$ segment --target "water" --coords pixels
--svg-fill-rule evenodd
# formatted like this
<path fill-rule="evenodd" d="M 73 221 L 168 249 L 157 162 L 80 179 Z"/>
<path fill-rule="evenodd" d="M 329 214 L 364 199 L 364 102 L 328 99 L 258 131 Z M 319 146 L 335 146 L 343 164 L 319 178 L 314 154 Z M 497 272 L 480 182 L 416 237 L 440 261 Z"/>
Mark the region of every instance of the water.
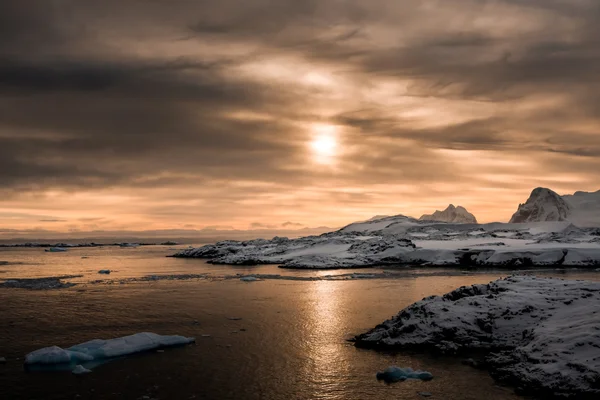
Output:
<path fill-rule="evenodd" d="M 132 277 L 149 274 L 204 273 L 215 275 L 256 272 L 310 275 L 344 273 L 348 271 L 282 271 L 273 266 L 244 267 L 212 266 L 200 260 L 185 260 L 162 257 L 171 252 L 166 248 L 155 247 L 138 249 L 80 249 L 50 255 L 38 249 L 0 250 L 0 260 L 25 263 L 0 266 L 2 277 L 23 277 L 83 273 L 82 284 L 59 291 L 29 291 L 18 289 L 0 289 L 0 356 L 8 358 L 8 363 L 0 366 L 0 399 L 136 399 L 144 397 L 161 399 L 422 399 L 418 392 L 430 392 L 438 399 L 517 399 L 510 389 L 497 387 L 487 373 L 461 364 L 459 359 L 434 357 L 412 352 L 386 353 L 354 348 L 346 339 L 373 327 L 413 302 L 433 294 L 442 294 L 459 286 L 487 282 L 504 275 L 499 271 L 470 274 L 449 270 L 446 276 L 419 274 L 391 279 L 336 281 L 299 281 L 271 280 L 249 283 L 236 280 L 209 280 L 138 282 L 121 285 L 91 284 L 97 278 L 97 269 L 108 268 L 118 270 L 109 278 Z M 24 373 L 22 366 L 22 357 L 32 350 L 51 345 L 68 346 L 95 338 L 111 338 L 141 331 L 196 336 L 196 345 L 116 360 L 96 368 L 92 374 L 77 377 L 69 373 Z M 431 382 L 409 381 L 388 386 L 376 380 L 375 373 L 390 365 L 407 366 L 432 372 L 436 378 Z M 598 274 L 574 271 L 567 272 L 547 271 L 547 275 L 597 279 Z M 91 258 L 80 259 L 84 253 Z"/>

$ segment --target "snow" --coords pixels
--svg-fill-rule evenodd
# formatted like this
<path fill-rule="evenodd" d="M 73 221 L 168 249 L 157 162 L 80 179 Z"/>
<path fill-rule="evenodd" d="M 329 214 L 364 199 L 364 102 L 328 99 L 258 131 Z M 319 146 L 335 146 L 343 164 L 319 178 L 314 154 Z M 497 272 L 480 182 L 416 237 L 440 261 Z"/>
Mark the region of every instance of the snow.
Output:
<path fill-rule="evenodd" d="M 426 371 L 414 370 L 411 368 L 402 368 L 395 366 L 391 366 L 382 372 L 378 372 L 376 376 L 378 380 L 383 380 L 388 383 L 393 383 L 410 379 L 415 379 L 427 381 L 433 379 L 433 375 Z"/>
<path fill-rule="evenodd" d="M 536 188 L 532 192 L 529 198 L 525 204 L 520 204 L 517 211 L 512 217 L 510 222 L 516 223 L 527 222 L 552 221 L 569 221 L 580 227 L 600 226 L 600 191 L 591 193 L 579 191 L 572 195 L 567 195 L 561 196 L 549 189 L 543 188 Z"/>
<path fill-rule="evenodd" d="M 520 204 L 517 210 L 510 220 L 510 223 L 542 222 L 545 221 L 567 221 L 571 211 L 569 204 L 556 193 L 549 189 L 545 188 L 535 188 L 532 192 L 525 204 Z"/>
<path fill-rule="evenodd" d="M 384 348 L 407 348 L 424 347 L 448 353 L 456 353 L 468 351 L 487 351 L 486 362 L 493 376 L 502 381 L 544 394 L 600 396 L 600 388 L 597 384 L 600 378 L 600 283 L 525 276 L 513 276 L 486 284 L 459 288 L 442 296 L 431 296 L 409 306 L 392 319 L 384 322 L 372 330 L 356 338 L 356 346 Z"/>
<path fill-rule="evenodd" d="M 595 192 L 584 192 L 580 191 L 575 193 L 572 195 L 561 196 L 570 206 L 572 210 L 572 213 L 568 219 L 578 226 L 600 226 L 600 190 Z"/>
<path fill-rule="evenodd" d="M 503 266 L 512 267 L 517 265 L 536 266 L 600 266 L 600 228 L 576 227 L 571 221 L 545 221 L 541 222 L 474 224 L 421 221 L 401 215 L 350 224 L 339 230 L 316 236 L 310 236 L 293 239 L 276 237 L 270 240 L 260 239 L 245 241 L 228 240 L 201 247 L 181 250 L 173 257 L 208 258 L 210 263 L 240 265 L 277 264 L 285 268 L 325 269 L 370 267 L 387 265 L 478 266 Z"/>
<path fill-rule="evenodd" d="M 36 350 L 26 355 L 25 360 L 25 365 L 42 365 L 65 364 L 74 365 L 100 361 L 161 348 L 188 344 L 193 343 L 196 339 L 177 335 L 169 336 L 164 336 L 153 333 L 144 332 L 118 338 L 105 340 L 103 339 L 96 339 L 64 349 L 57 346 L 48 347 Z"/>

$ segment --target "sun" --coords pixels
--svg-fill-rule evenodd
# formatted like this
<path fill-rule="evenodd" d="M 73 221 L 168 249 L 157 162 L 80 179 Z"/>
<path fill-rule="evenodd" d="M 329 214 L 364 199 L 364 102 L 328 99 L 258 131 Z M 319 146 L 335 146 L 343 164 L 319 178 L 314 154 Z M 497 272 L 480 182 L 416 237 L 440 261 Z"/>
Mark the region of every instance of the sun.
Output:
<path fill-rule="evenodd" d="M 334 156 L 337 146 L 337 142 L 335 138 L 331 136 L 322 135 L 315 138 L 311 144 L 313 150 L 316 154 L 324 156 Z"/>
<path fill-rule="evenodd" d="M 322 162 L 330 162 L 332 158 L 336 155 L 338 148 L 338 142 L 335 127 L 330 125 L 320 125 L 313 128 L 313 137 L 310 146 L 313 153 L 317 161 Z"/>

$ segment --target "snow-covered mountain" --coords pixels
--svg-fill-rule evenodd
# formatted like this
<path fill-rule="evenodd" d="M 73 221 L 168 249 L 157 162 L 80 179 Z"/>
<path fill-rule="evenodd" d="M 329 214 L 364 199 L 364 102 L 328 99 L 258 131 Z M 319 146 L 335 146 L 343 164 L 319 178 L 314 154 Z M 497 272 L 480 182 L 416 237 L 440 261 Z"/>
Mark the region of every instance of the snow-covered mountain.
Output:
<path fill-rule="evenodd" d="M 567 221 L 572 209 L 567 202 L 560 196 L 552 190 L 545 188 L 535 188 L 532 192 L 525 204 L 519 204 L 517 211 L 513 215 L 509 223 L 522 223 L 535 222 L 558 221 Z"/>
<path fill-rule="evenodd" d="M 570 205 L 572 211 L 569 220 L 578 226 L 589 226 L 600 227 L 600 190 L 595 192 L 586 192 L 580 191 L 576 192 L 572 195 L 565 195 L 561 197 Z"/>
<path fill-rule="evenodd" d="M 188 258 L 207 258 L 211 263 L 240 265 L 277 264 L 286 268 L 359 268 L 388 265 L 409 265 L 489 267 L 550 266 L 600 266 L 600 192 L 592 193 L 578 192 L 574 195 L 562 197 L 549 189 L 539 188 L 534 190 L 526 203 L 520 205 L 510 223 L 492 223 L 486 224 L 466 223 L 465 219 L 450 214 L 469 214 L 453 206 L 432 216 L 454 220 L 454 222 L 421 220 L 402 215 L 374 217 L 366 221 L 352 223 L 338 230 L 319 235 L 290 239 L 283 237 L 245 241 L 228 240 L 200 247 L 182 250 L 172 256 Z"/>
<path fill-rule="evenodd" d="M 580 227 L 591 226 L 600 226 L 600 191 L 590 193 L 579 191 L 572 195 L 567 195 L 561 196 L 549 189 L 545 188 L 535 188 L 526 203 L 520 204 L 516 212 L 511 218 L 510 223 L 522 223 L 556 221 L 568 221 Z"/>
<path fill-rule="evenodd" d="M 433 221 L 453 223 L 469 223 L 476 224 L 477 222 L 475 216 L 467 211 L 464 207 L 460 206 L 455 207 L 453 204 L 451 204 L 443 211 L 436 210 L 433 214 L 429 215 L 425 214 L 426 215 L 421 216 L 419 220 L 424 221 Z"/>

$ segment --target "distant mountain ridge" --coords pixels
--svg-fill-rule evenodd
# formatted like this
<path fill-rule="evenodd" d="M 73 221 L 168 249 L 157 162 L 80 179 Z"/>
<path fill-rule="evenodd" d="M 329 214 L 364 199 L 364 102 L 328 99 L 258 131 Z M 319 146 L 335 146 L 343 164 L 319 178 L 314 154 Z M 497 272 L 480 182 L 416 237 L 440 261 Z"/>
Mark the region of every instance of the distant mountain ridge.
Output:
<path fill-rule="evenodd" d="M 455 206 L 451 204 L 443 211 L 436 210 L 433 214 L 428 215 L 428 214 L 423 215 L 418 219 L 421 221 L 433 221 L 453 223 L 471 223 L 476 224 L 477 220 L 475 216 L 471 213 L 467 211 L 464 207 L 460 206 Z"/>
<path fill-rule="evenodd" d="M 559 195 L 550 189 L 538 187 L 532 191 L 530 196 L 525 203 L 519 205 L 517 210 L 508 223 L 518 223 L 559 221 L 567 221 L 581 227 L 590 226 L 600 226 L 600 191 L 592 192 L 586 192 L 580 191 L 576 192 L 572 195 Z"/>

